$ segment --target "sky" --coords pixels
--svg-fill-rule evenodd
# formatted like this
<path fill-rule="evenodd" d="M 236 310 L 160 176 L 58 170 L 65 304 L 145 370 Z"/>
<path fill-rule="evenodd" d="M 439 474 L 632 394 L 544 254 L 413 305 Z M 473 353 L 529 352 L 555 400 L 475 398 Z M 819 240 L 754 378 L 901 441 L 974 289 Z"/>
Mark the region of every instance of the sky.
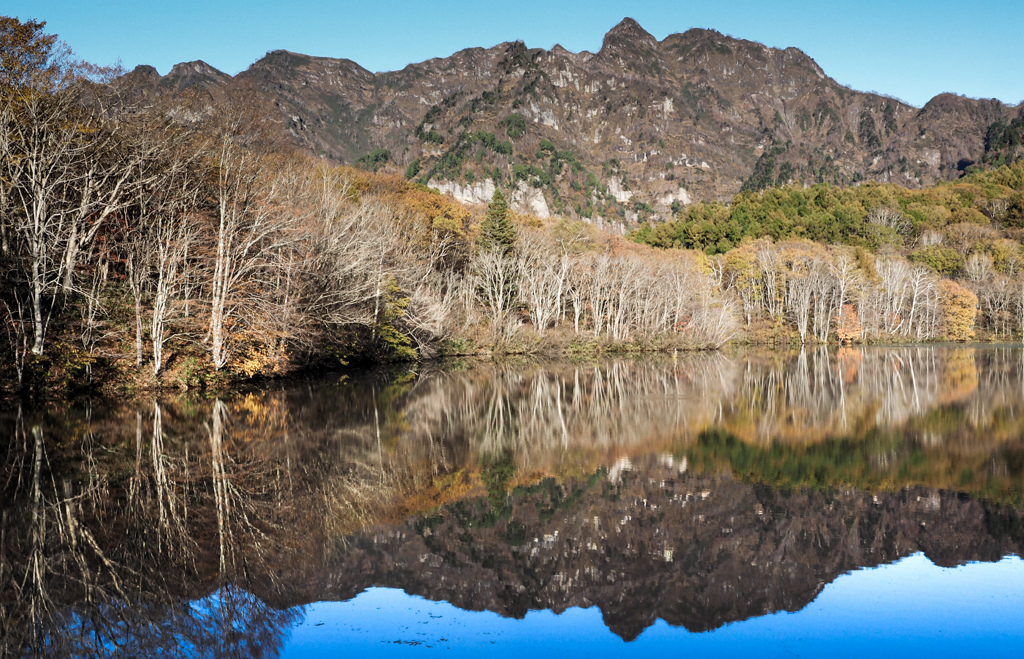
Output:
<path fill-rule="evenodd" d="M 0 14 L 47 21 L 46 32 L 59 34 L 82 59 L 105 65 L 120 62 L 127 70 L 148 63 L 165 75 L 174 63 L 200 59 L 233 76 L 271 50 L 284 49 L 311 55 L 352 59 L 371 71 L 398 70 L 410 63 L 449 55 L 464 48 L 522 40 L 530 47 L 549 48 L 557 43 L 572 51 L 599 51 L 603 35 L 624 17 L 631 16 L 658 39 L 694 27 L 714 29 L 732 36 L 782 48 L 796 46 L 814 58 L 829 76 L 854 89 L 884 93 L 920 107 L 937 93 L 952 92 L 976 98 L 996 98 L 1015 105 L 1024 100 L 1024 43 L 1024 2 L 1017 0 L 654 0 L 639 2 L 605 0 L 415 1 L 381 0 L 307 0 L 298 4 L 279 0 L 153 2 L 149 0 L 1 0 Z"/>

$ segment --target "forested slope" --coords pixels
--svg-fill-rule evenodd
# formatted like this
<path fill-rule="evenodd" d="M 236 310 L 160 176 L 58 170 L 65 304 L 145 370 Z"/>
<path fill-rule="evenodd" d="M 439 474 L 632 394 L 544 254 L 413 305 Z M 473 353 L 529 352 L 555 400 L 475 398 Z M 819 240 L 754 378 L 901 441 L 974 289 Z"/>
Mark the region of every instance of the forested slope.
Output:
<path fill-rule="evenodd" d="M 872 183 L 843 189 L 824 185 L 777 188 L 758 193 L 740 193 L 729 205 L 697 203 L 682 211 L 674 221 L 645 226 L 633 232 L 633 240 L 662 248 L 699 249 L 713 255 L 712 264 L 722 289 L 733 291 L 742 301 L 748 322 L 760 316 L 796 329 L 804 341 L 810 332 L 825 342 L 836 328 L 849 321 L 853 338 L 923 339 L 930 338 L 1019 337 L 1024 323 L 1024 246 L 1024 162 L 976 171 L 960 180 L 920 190 Z"/>
<path fill-rule="evenodd" d="M 354 359 L 384 361 L 424 358 L 443 353 L 538 350 L 551 327 L 561 329 L 555 346 L 592 341 L 652 347 L 717 347 L 735 330 L 730 303 L 716 292 L 701 255 L 666 255 L 599 232 L 586 223 L 515 216 L 497 192 L 486 215 L 403 178 L 342 167 L 307 156 L 281 141 L 275 112 L 246 90 L 226 92 L 221 99 L 165 89 L 142 95 L 122 77 L 74 61 L 42 24 L 3 18 L 4 58 L 0 88 L 0 233 L 3 237 L 0 267 L 0 310 L 5 331 L 3 378 L 6 387 L 45 388 L 102 383 L 195 386 L 205 382 L 286 373 L 309 366 L 338 366 Z"/>
<path fill-rule="evenodd" d="M 1024 326 L 1024 253 L 1019 240 L 1024 222 L 1024 164 L 980 167 L 958 181 L 913 190 L 890 184 L 792 186 L 737 195 L 729 205 L 713 202 L 688 205 L 671 222 L 646 224 L 627 240 L 579 217 L 520 214 L 509 203 L 523 188 L 506 181 L 481 204 L 465 205 L 396 173 L 368 171 L 389 159 L 378 153 L 354 169 L 311 157 L 282 136 L 280 114 L 251 86 L 224 85 L 213 95 L 203 85 L 222 78 L 202 66 L 178 67 L 178 84 L 140 88 L 132 77 L 79 62 L 40 23 L 4 18 L 0 100 L 0 315 L 4 330 L 0 375 L 6 389 L 62 391 L 71 386 L 196 386 L 363 361 L 415 360 L 440 355 L 546 351 L 582 353 L 718 347 L 732 339 L 793 344 L 1019 337 Z M 1013 160 L 1013 124 L 1000 132 L 1002 161 Z M 541 140 L 540 150 L 577 167 L 552 142 Z"/>

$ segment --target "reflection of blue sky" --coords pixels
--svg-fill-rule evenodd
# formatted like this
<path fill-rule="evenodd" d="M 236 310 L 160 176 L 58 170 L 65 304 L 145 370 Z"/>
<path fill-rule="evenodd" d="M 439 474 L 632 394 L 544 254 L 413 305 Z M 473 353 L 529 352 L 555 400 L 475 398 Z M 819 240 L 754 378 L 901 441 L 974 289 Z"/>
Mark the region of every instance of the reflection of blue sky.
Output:
<path fill-rule="evenodd" d="M 490 612 L 466 612 L 444 602 L 432 602 L 392 589 L 372 588 L 349 602 L 314 604 L 307 608 L 305 621 L 294 629 L 282 657 L 336 657 L 341 650 L 345 656 L 386 656 L 394 654 L 462 656 L 517 657 L 533 655 L 592 656 L 666 656 L 733 657 L 818 656 L 841 657 L 891 656 L 1024 657 L 1024 561 L 1014 556 L 995 563 L 974 563 L 951 569 L 937 567 L 920 553 L 894 564 L 844 575 L 825 587 L 816 600 L 800 612 L 775 614 L 731 624 L 708 633 L 694 634 L 659 621 L 628 645 L 605 628 L 598 608 L 571 609 L 558 616 L 548 611 L 532 611 L 522 620 L 507 619 Z"/>
<path fill-rule="evenodd" d="M 71 608 L 42 629 L 44 656 L 119 657 L 139 657 L 276 656 L 277 649 L 286 641 L 291 629 L 302 622 L 305 606 L 283 610 L 274 608 L 241 588 L 228 585 L 203 598 L 191 601 L 175 597 L 156 603 L 144 600 L 103 602 L 94 608 L 83 606 L 85 612 Z M 0 643 L 0 656 L 5 646 Z"/>

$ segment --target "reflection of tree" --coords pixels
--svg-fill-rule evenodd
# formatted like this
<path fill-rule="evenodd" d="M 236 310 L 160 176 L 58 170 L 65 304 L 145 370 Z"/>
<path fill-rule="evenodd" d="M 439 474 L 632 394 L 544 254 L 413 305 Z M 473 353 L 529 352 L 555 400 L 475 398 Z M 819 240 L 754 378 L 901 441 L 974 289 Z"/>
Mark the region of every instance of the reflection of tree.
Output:
<path fill-rule="evenodd" d="M 974 348 L 911 347 L 879 349 L 842 347 L 836 354 L 822 348 L 815 351 L 803 351 L 790 358 L 775 355 L 767 357 L 748 357 L 737 396 L 726 408 L 722 424 L 736 435 L 750 442 L 790 441 L 804 443 L 852 433 L 862 433 L 872 427 L 887 428 L 898 427 L 942 405 L 975 403 L 995 397 L 1004 400 L 1008 386 L 1007 353 L 997 350 L 985 351 L 987 361 L 1003 379 L 980 391 Z M 1019 407 L 1024 401 L 1019 396 L 1011 404 Z"/>
<path fill-rule="evenodd" d="M 466 372 L 422 375 L 413 386 L 403 385 L 400 395 L 378 393 L 395 411 L 381 415 L 380 433 L 385 439 L 384 463 L 393 479 L 387 490 L 396 502 L 403 497 L 403 483 L 414 482 L 425 470 L 436 477 L 467 464 L 479 467 L 510 451 L 517 463 L 517 478 L 526 480 L 544 473 L 580 473 L 638 452 L 657 450 L 673 452 L 694 444 L 700 432 L 720 426 L 750 444 L 815 443 L 844 438 L 856 441 L 873 433 L 902 433 L 908 440 L 955 445 L 972 436 L 974 444 L 955 449 L 990 454 L 994 442 L 1006 441 L 1024 432 L 1019 411 L 1024 401 L 1019 353 L 1000 349 L 917 347 L 882 349 L 843 347 L 837 353 L 823 347 L 793 354 L 747 355 L 731 360 L 719 354 L 688 355 L 676 361 L 628 360 L 578 364 L 481 365 Z M 352 465 L 365 464 L 360 482 L 378 484 L 373 405 L 351 401 L 358 409 L 345 433 L 352 440 L 347 451 Z"/>
<path fill-rule="evenodd" d="M 960 348 L 950 350 L 947 355 L 942 368 L 942 377 L 941 402 L 946 403 L 964 400 L 978 389 L 978 375 L 974 357 L 975 350 Z"/>
<path fill-rule="evenodd" d="M 43 419 L 26 422 L 19 411 L 7 443 L 4 531 L 0 544 L 0 576 L 6 586 L 0 591 L 0 655 L 178 656 L 181 647 L 193 647 L 199 656 L 276 656 L 282 637 L 299 613 L 278 611 L 231 584 L 241 581 L 273 594 L 277 580 L 274 571 L 263 568 L 267 555 L 261 542 L 268 536 L 258 523 L 268 523 L 267 501 L 280 508 L 283 498 L 273 482 L 249 460 L 236 460 L 212 439 L 206 452 L 195 434 L 183 441 L 167 438 L 165 407 L 153 402 L 150 415 L 142 407 L 129 416 L 123 412 L 108 421 L 95 422 L 89 409 L 82 419 L 69 414 L 55 430 L 58 441 L 47 441 Z M 210 435 L 223 437 L 227 415 L 225 404 L 218 400 L 211 410 Z M 192 601 L 219 587 L 216 606 L 194 606 Z M 193 420 L 174 415 L 178 432 L 198 431 Z M 221 524 L 215 537 L 209 534 L 209 509 Z M 243 578 L 251 570 L 262 575 L 255 585 Z M 278 543 L 278 555 L 289 546 Z M 97 430 L 110 432 L 100 439 Z"/>
<path fill-rule="evenodd" d="M 62 627 L 48 632 L 44 655 L 146 657 L 277 657 L 290 630 L 302 617 L 302 607 L 282 610 L 269 606 L 249 593 L 232 586 L 226 586 L 210 596 L 194 601 L 184 599 L 116 601 L 107 602 L 85 614 L 80 606 L 61 621 Z"/>
<path fill-rule="evenodd" d="M 461 414 L 455 419 L 473 439 L 477 453 L 493 456 L 509 449 L 538 469 L 553 459 L 564 460 L 576 455 L 597 454 L 677 440 L 696 428 L 710 423 L 718 413 L 720 403 L 734 381 L 734 365 L 718 353 L 687 356 L 675 364 L 646 361 L 616 361 L 586 365 L 535 366 L 527 370 L 487 366 L 472 382 L 455 380 L 448 385 L 462 398 L 454 408 Z"/>
<path fill-rule="evenodd" d="M 850 446 L 844 458 L 853 470 L 874 463 L 887 468 L 859 484 L 864 487 L 896 487 L 913 482 L 976 491 L 988 482 L 998 500 L 1014 500 L 1017 485 L 985 475 L 995 473 L 985 463 L 1002 444 L 1024 436 L 1024 365 L 1019 349 L 915 347 L 879 349 L 845 347 L 836 352 L 823 348 L 786 355 L 746 355 L 730 361 L 721 355 L 691 355 L 676 361 L 614 361 L 586 364 L 484 365 L 463 373 L 426 375 L 396 401 L 401 409 L 383 433 L 396 438 L 390 465 L 424 463 L 437 474 L 460 464 L 448 458 L 462 453 L 466 462 L 483 467 L 511 451 L 517 463 L 518 480 L 546 473 L 578 474 L 627 456 L 655 450 L 675 452 L 694 446 L 703 431 L 722 427 L 751 446 L 823 444 L 820 461 L 839 459 L 834 447 Z M 923 464 L 915 464 L 919 450 L 929 452 Z M 826 469 L 819 486 L 832 478 Z"/>
<path fill-rule="evenodd" d="M 849 486 L 867 492 L 892 491 L 916 485 L 969 492 L 995 502 L 1024 507 L 1024 443 L 1019 440 L 992 449 L 967 451 L 955 446 L 931 445 L 916 432 L 893 431 L 883 432 L 874 431 L 865 438 L 843 438 L 815 444 L 778 443 L 767 445 L 753 445 L 723 431 L 712 430 L 704 433 L 684 454 L 691 471 L 710 474 L 726 472 L 745 482 L 765 484 L 781 488 L 810 488 L 821 491 Z"/>

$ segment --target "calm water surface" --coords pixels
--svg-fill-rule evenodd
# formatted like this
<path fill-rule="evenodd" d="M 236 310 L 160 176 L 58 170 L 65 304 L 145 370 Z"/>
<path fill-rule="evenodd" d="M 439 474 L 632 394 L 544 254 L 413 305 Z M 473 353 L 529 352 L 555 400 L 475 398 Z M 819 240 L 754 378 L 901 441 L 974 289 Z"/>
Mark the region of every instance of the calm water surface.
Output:
<path fill-rule="evenodd" d="M 385 656 L 390 655 L 523 656 L 526 652 L 559 655 L 842 656 L 886 655 L 1022 656 L 1024 644 L 1024 351 L 1011 347 L 907 347 L 808 351 L 789 354 L 739 352 L 589 363 L 541 362 L 364 372 L 215 398 L 172 394 L 123 404 L 11 405 L 0 414 L 4 486 L 0 494 L 0 656 Z"/>

